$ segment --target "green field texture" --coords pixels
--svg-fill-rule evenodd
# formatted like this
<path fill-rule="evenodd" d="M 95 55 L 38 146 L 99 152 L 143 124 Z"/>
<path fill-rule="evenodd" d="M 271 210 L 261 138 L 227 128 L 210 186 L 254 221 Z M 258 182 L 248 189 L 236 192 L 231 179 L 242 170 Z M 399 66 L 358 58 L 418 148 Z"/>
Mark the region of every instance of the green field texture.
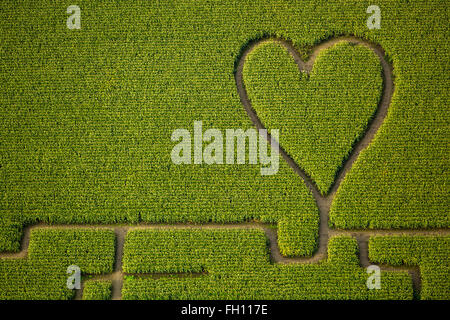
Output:
<path fill-rule="evenodd" d="M 205 128 L 251 128 L 252 124 L 239 101 L 234 78 L 235 64 L 248 41 L 269 35 L 289 39 L 306 56 L 312 46 L 331 37 L 350 34 L 373 41 L 383 47 L 394 68 L 395 93 L 385 122 L 369 148 L 363 151 L 339 189 L 331 210 L 331 223 L 338 228 L 420 228 L 449 227 L 449 125 L 448 2 L 444 0 L 426 1 L 375 1 L 382 11 L 382 29 L 368 31 L 366 8 L 374 3 L 370 1 L 264 1 L 260 0 L 211 2 L 205 1 L 77 1 L 82 10 L 82 30 L 68 30 L 65 24 L 69 2 L 64 0 L 22 1 L 3 0 L 0 5 L 0 93 L 0 251 L 18 251 L 22 225 L 38 221 L 61 223 L 238 222 L 252 220 L 289 225 L 279 236 L 287 255 L 308 255 L 312 252 L 313 226 L 303 230 L 302 218 L 312 226 L 317 222 L 318 212 L 311 195 L 299 177 L 280 159 L 280 172 L 273 176 L 260 176 L 260 165 L 174 165 L 171 161 L 171 133 L 178 128 L 192 129 L 194 120 L 202 120 Z"/>
<path fill-rule="evenodd" d="M 239 229 L 161 229 L 150 230 L 131 230 L 126 234 L 123 259 L 124 283 L 122 294 L 123 299 L 413 299 L 412 280 L 406 271 L 381 271 L 381 290 L 368 290 L 366 286 L 368 275 L 365 269 L 359 266 L 357 239 L 346 235 L 332 237 L 329 242 L 327 260 L 319 263 L 303 263 L 286 265 L 272 262 L 269 254 L 268 241 L 263 231 L 251 228 Z M 115 250 L 115 238 L 113 230 L 94 228 L 74 228 L 54 229 L 45 228 L 31 230 L 28 254 L 27 258 L 0 258 L 0 299 L 72 299 L 75 292 L 66 288 L 67 270 L 68 265 L 79 265 L 83 276 L 83 300 L 106 300 L 111 298 L 111 281 L 92 278 L 92 276 L 110 274 L 113 270 Z M 421 299 L 446 299 L 450 296 L 448 279 L 450 238 L 446 236 L 372 236 L 369 241 L 369 257 L 372 262 L 395 266 L 419 266 L 422 280 Z"/>
<path fill-rule="evenodd" d="M 172 273 L 171 275 L 152 277 L 141 277 L 137 274 L 125 277 L 122 292 L 122 299 L 288 299 L 412 299 L 413 292 L 411 280 L 406 272 L 381 272 L 383 287 L 379 290 L 370 290 L 365 286 L 368 276 L 365 269 L 359 266 L 358 252 L 356 239 L 346 236 L 335 237 L 330 240 L 328 260 L 318 264 L 296 264 L 290 265 L 274 264 L 270 261 L 264 232 L 256 229 L 208 230 L 162 230 L 130 230 L 127 235 L 124 250 L 123 268 L 125 272 L 136 273 Z"/>
<path fill-rule="evenodd" d="M 315 61 L 311 73 L 299 72 L 299 68 L 290 54 L 281 44 L 272 41 L 261 44 L 247 56 L 243 71 L 245 87 L 253 107 L 264 125 L 268 128 L 279 128 L 281 145 L 293 159 L 313 180 L 322 194 L 326 194 L 333 183 L 338 170 L 351 151 L 354 143 L 363 136 L 369 120 L 373 117 L 381 97 L 383 84 L 382 71 L 378 57 L 367 47 L 360 45 L 356 46 L 347 42 L 337 44 L 331 48 L 320 52 Z"/>
<path fill-rule="evenodd" d="M 84 283 L 83 289 L 83 293 L 82 300 L 111 300 L 111 293 L 112 285 L 111 281 L 105 280 L 89 280 Z"/>
<path fill-rule="evenodd" d="M 450 236 L 372 236 L 369 241 L 369 259 L 375 263 L 381 263 L 396 266 L 400 265 L 419 266 L 422 286 L 421 293 L 421 299 L 432 300 L 446 300 L 450 299 Z"/>
<path fill-rule="evenodd" d="M 0 300 L 25 300 L 29 299 L 48 300 L 72 299 L 75 291 L 67 289 L 66 283 L 69 276 L 66 269 L 72 265 L 78 266 L 83 274 L 101 274 L 113 272 L 115 249 L 115 236 L 112 230 L 91 228 L 93 229 L 68 229 L 64 230 L 54 229 L 35 229 L 31 231 L 28 253 L 27 258 L 0 258 Z M 92 295 L 92 289 L 88 289 L 86 295 Z"/>

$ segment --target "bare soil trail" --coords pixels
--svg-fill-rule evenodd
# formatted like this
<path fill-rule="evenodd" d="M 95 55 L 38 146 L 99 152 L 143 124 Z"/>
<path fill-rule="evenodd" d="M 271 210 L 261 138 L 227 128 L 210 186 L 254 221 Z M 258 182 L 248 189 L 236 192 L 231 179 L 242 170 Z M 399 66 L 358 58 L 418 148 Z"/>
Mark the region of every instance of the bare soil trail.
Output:
<path fill-rule="evenodd" d="M 238 93 L 245 110 L 255 126 L 259 129 L 265 128 L 252 107 L 243 83 L 243 68 L 247 55 L 261 43 L 265 41 L 276 41 L 284 45 L 293 57 L 301 71 L 310 71 L 319 52 L 339 42 L 344 41 L 367 46 L 378 56 L 383 69 L 384 81 L 383 95 L 375 115 L 362 138 L 355 145 L 336 177 L 335 181 L 327 195 L 322 195 L 312 180 L 292 159 L 278 143 L 269 136 L 267 138 L 269 142 L 280 149 L 280 154 L 290 166 L 304 181 L 310 190 L 316 202 L 320 212 L 320 221 L 318 250 L 310 257 L 286 257 L 280 254 L 277 239 L 277 230 L 270 225 L 257 222 L 251 222 L 231 224 L 218 224 L 210 223 L 201 225 L 184 223 L 176 224 L 164 224 L 108 225 L 50 225 L 42 223 L 25 227 L 21 245 L 21 251 L 17 253 L 0 253 L 0 258 L 13 258 L 22 259 L 27 258 L 31 230 L 38 228 L 102 228 L 113 229 L 116 235 L 116 249 L 114 270 L 112 274 L 96 275 L 92 279 L 112 280 L 112 299 L 120 299 L 124 274 L 122 267 L 123 249 L 126 235 L 129 230 L 144 229 L 174 229 L 178 228 L 209 229 L 236 229 L 251 228 L 263 230 L 269 241 L 270 258 L 273 263 L 294 264 L 317 263 L 327 258 L 328 241 L 330 237 L 341 235 L 350 235 L 356 238 L 358 242 L 361 268 L 371 265 L 368 254 L 368 240 L 371 235 L 450 235 L 450 229 L 415 230 L 337 230 L 329 228 L 328 223 L 330 206 L 341 183 L 361 151 L 367 148 L 386 117 L 394 88 L 392 68 L 384 59 L 384 50 L 376 45 L 354 37 L 339 37 L 324 42 L 316 46 L 311 53 L 307 62 L 303 62 L 293 45 L 285 40 L 275 39 L 263 39 L 249 45 L 243 52 L 238 63 L 235 78 Z M 409 272 L 412 278 L 416 297 L 419 296 L 421 287 L 419 267 L 403 267 L 379 266 L 384 270 Z M 75 298 L 79 300 L 82 296 L 82 289 L 76 292 Z M 143 277 L 149 276 L 158 277 L 154 274 L 138 274 Z M 205 275 L 204 274 L 192 275 L 197 276 Z"/>
<path fill-rule="evenodd" d="M 418 235 L 429 232 L 415 230 L 391 231 L 371 230 L 354 232 L 341 230 L 331 230 L 328 225 L 330 208 L 339 187 L 361 152 L 369 146 L 382 124 L 388 112 L 394 90 L 393 73 L 393 68 L 385 59 L 385 52 L 379 45 L 351 36 L 344 36 L 330 39 L 315 46 L 309 56 L 306 62 L 301 59 L 300 55 L 291 42 L 282 39 L 274 38 L 261 39 L 250 44 L 242 53 L 238 62 L 235 74 L 236 87 L 242 104 L 249 117 L 257 129 L 266 129 L 253 107 L 246 91 L 243 78 L 243 69 L 248 55 L 263 42 L 277 42 L 286 48 L 296 63 L 300 72 L 310 72 L 318 55 L 321 51 L 331 47 L 340 42 L 347 42 L 357 45 L 362 45 L 372 50 L 379 59 L 383 72 L 383 92 L 377 109 L 361 138 L 356 141 L 348 157 L 344 159 L 342 167 L 338 170 L 335 180 L 327 194 L 323 195 L 310 177 L 290 156 L 279 143 L 268 134 L 267 139 L 269 143 L 279 149 L 281 155 L 288 164 L 303 180 L 311 192 L 317 204 L 320 214 L 319 241 L 317 252 L 310 258 L 287 258 L 282 256 L 277 245 L 277 236 L 275 232 L 266 233 L 271 241 L 271 251 L 275 261 L 280 262 L 294 261 L 315 262 L 325 259 L 327 255 L 328 241 L 331 236 L 341 234 L 351 234 L 357 239 L 360 253 L 360 263 L 363 268 L 370 265 L 368 254 L 368 239 L 370 235 L 402 233 Z M 406 270 L 411 274 L 415 291 L 417 297 L 421 286 L 418 267 L 402 267 L 394 269 Z M 436 234 L 448 234 L 448 229 L 436 231 Z M 390 266 L 383 269 L 392 269 Z"/>
<path fill-rule="evenodd" d="M 368 146 L 381 126 L 387 114 L 394 88 L 393 77 L 392 73 L 393 69 L 391 65 L 384 60 L 385 54 L 382 48 L 372 43 L 350 36 L 334 38 L 321 43 L 314 47 L 306 63 L 302 60 L 298 52 L 289 41 L 274 38 L 262 39 L 251 44 L 244 50 L 239 60 L 235 74 L 236 87 L 242 104 L 248 115 L 257 129 L 265 129 L 264 125 L 253 108 L 245 88 L 243 77 L 243 70 L 246 59 L 249 54 L 262 43 L 272 41 L 279 43 L 285 47 L 291 55 L 298 66 L 300 72 L 305 71 L 309 73 L 312 69 L 316 58 L 321 51 L 331 47 L 340 42 L 349 42 L 354 44 L 363 45 L 372 50 L 378 57 L 383 70 L 383 89 L 382 96 L 376 112 L 363 135 L 354 145 L 348 157 L 344 161 L 343 166 L 339 169 L 334 182 L 327 195 L 322 195 L 314 182 L 310 177 L 288 154 L 277 141 L 276 141 L 268 134 L 267 138 L 268 142 L 278 148 L 283 158 L 294 171 L 297 174 L 303 179 L 311 192 L 317 204 L 320 214 L 319 239 L 319 244 L 315 259 L 321 259 L 326 255 L 328 239 L 330 232 L 328 223 L 330 207 L 339 186 L 362 150 Z"/>
<path fill-rule="evenodd" d="M 28 248 L 32 229 L 41 229 L 45 228 L 56 229 L 107 229 L 114 230 L 116 237 L 116 247 L 114 269 L 111 274 L 92 275 L 88 280 L 108 280 L 112 282 L 112 300 L 119 300 L 122 298 L 121 291 L 122 289 L 123 277 L 128 274 L 122 271 L 122 262 L 125 239 L 127 232 L 131 230 L 160 230 L 189 229 L 255 229 L 264 231 L 265 234 L 269 241 L 269 251 L 271 263 L 293 264 L 318 263 L 327 259 L 327 252 L 323 253 L 316 252 L 312 257 L 286 257 L 281 254 L 278 246 L 277 237 L 277 230 L 271 225 L 258 222 L 244 222 L 246 223 L 226 224 L 202 224 L 204 225 L 183 223 L 177 224 L 150 224 L 124 225 L 107 225 L 103 224 L 93 225 L 51 225 L 43 223 L 27 226 L 24 230 L 24 234 L 21 245 L 21 251 L 16 253 L 0 253 L 0 259 L 26 259 L 28 256 Z M 349 235 L 357 239 L 359 247 L 360 265 L 365 268 L 371 264 L 368 257 L 368 252 L 367 243 L 370 236 L 377 235 L 385 236 L 400 235 L 422 235 L 426 236 L 437 235 L 450 235 L 450 230 L 446 229 L 435 229 L 431 230 L 332 230 L 325 236 L 330 237 L 342 235 Z M 415 295 L 419 297 L 421 285 L 420 280 L 419 268 L 415 266 L 380 266 L 381 270 L 392 271 L 408 272 L 412 278 Z M 75 291 L 74 300 L 82 299 L 82 294 L 85 280 L 82 280 L 81 289 Z M 157 278 L 170 274 L 132 274 L 139 277 L 148 277 Z M 181 277 L 186 276 L 197 277 L 207 275 L 207 271 L 202 273 L 184 274 L 176 274 Z"/>

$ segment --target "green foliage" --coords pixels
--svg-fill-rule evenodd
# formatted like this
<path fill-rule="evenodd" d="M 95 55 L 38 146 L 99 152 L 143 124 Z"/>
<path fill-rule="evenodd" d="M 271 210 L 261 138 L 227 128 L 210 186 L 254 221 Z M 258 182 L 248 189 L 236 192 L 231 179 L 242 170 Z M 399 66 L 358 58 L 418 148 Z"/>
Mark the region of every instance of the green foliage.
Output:
<path fill-rule="evenodd" d="M 108 273 L 113 271 L 115 248 L 115 235 L 112 230 L 94 229 L 55 229 L 47 228 L 45 229 L 35 229 L 31 231 L 31 238 L 28 250 L 28 255 L 29 259 L 46 263 L 55 259 L 60 263 L 68 266 L 72 264 L 79 266 L 83 273 L 97 274 L 104 273 Z M 42 245 L 48 243 L 52 245 Z"/>
<path fill-rule="evenodd" d="M 347 236 L 340 236 L 338 237 L 333 237 L 329 240 L 328 257 L 328 261 L 333 264 L 351 265 L 358 266 L 359 264 L 358 254 L 359 254 L 358 246 L 356 241 L 353 237 Z"/>
<path fill-rule="evenodd" d="M 174 165 L 169 157 L 174 144 L 170 139 L 171 132 L 182 127 L 193 131 L 193 120 L 202 120 L 205 129 L 251 128 L 252 124 L 245 113 L 237 96 L 233 75 L 234 62 L 241 48 L 255 32 L 249 30 L 240 35 L 230 32 L 232 24 L 242 26 L 241 18 L 236 17 L 221 26 L 228 7 L 226 3 L 213 5 L 210 12 L 196 1 L 168 5 L 163 2 L 141 1 L 130 3 L 125 1 L 79 2 L 82 12 L 82 29 L 74 31 L 65 27 L 67 2 L 45 0 L 41 3 L 4 1 L 0 2 L 0 43 L 0 75 L 3 84 L 0 97 L 0 208 L 0 221 L 14 212 L 49 223 L 112 223 L 163 222 L 224 223 L 262 220 L 276 223 L 282 217 L 301 217 L 303 212 L 318 213 L 311 195 L 303 183 L 282 160 L 278 175 L 261 177 L 259 165 Z M 253 3 L 241 4 L 251 10 Z"/>
<path fill-rule="evenodd" d="M 369 228 L 377 229 L 400 228 L 450 228 L 450 221 L 448 211 L 450 204 L 450 157 L 449 115 L 448 110 L 450 94 L 448 89 L 449 77 L 448 53 L 449 49 L 448 35 L 448 1 L 440 0 L 432 1 L 379 1 L 382 12 L 382 28 L 377 32 L 368 32 L 370 38 L 381 44 L 393 62 L 395 79 L 395 91 L 387 118 L 371 145 L 366 151 L 362 152 L 339 189 L 331 209 L 330 219 L 337 228 L 356 229 Z"/>
<path fill-rule="evenodd" d="M 300 215 L 283 217 L 279 222 L 277 231 L 278 233 L 278 244 L 281 254 L 285 256 L 311 256 L 317 248 L 317 243 L 319 227 L 319 217 L 315 210 L 311 212 L 304 212 Z"/>
<path fill-rule="evenodd" d="M 276 0 L 175 1 L 77 1 L 82 9 L 82 30 L 68 30 L 65 25 L 67 2 L 60 0 L 1 0 L 0 5 L 0 181 L 0 251 L 18 251 L 23 223 L 42 221 L 50 223 L 115 223 L 238 222 L 254 220 L 280 224 L 280 247 L 285 254 L 311 254 L 318 212 L 311 195 L 297 175 L 281 160 L 278 175 L 261 177 L 258 165 L 176 166 L 170 161 L 171 133 L 178 128 L 192 129 L 193 120 L 202 120 L 205 128 L 252 128 L 237 95 L 233 73 L 240 52 L 248 41 L 270 35 L 290 39 L 304 56 L 312 46 L 330 37 L 351 34 L 376 42 L 384 48 L 394 67 L 395 91 L 387 118 L 369 148 L 362 152 L 340 187 L 331 208 L 330 222 L 337 228 L 449 228 L 450 187 L 449 128 L 448 0 L 413 1 L 376 0 L 382 11 L 382 29 L 368 30 L 365 23 L 371 1 L 299 0 L 284 3 Z M 194 297 L 221 297 L 227 289 L 227 297 L 247 296 L 296 298 L 305 296 L 314 298 L 380 297 L 409 298 L 413 295 L 406 275 L 387 272 L 390 292 L 366 292 L 361 281 L 367 275 L 362 271 L 348 271 L 339 264 L 340 279 L 325 266 L 273 266 L 265 263 L 267 274 L 247 272 L 229 277 L 229 282 L 209 276 L 190 279 L 128 279 L 125 284 L 126 297 L 188 297 L 191 290 Z M 67 298 L 73 295 L 64 287 L 65 271 L 60 263 L 73 262 L 57 249 L 54 256 L 35 247 L 44 260 L 0 260 L 0 298 Z M 443 296 L 432 291 L 444 282 L 424 279 L 424 297 Z M 440 274 L 448 280 L 447 268 L 437 272 L 420 265 L 423 275 Z M 110 263 L 94 263 L 94 270 L 110 272 Z M 54 242 L 46 237 L 41 247 L 52 246 Z M 82 245 L 91 251 L 96 240 Z M 82 254 L 88 268 L 91 256 Z M 252 289 L 245 294 L 242 282 Z M 178 268 L 190 268 L 187 262 Z M 322 190 L 329 184 L 324 180 Z M 339 291 L 342 286 L 350 291 Z"/>
<path fill-rule="evenodd" d="M 20 241 L 22 237 L 23 222 L 13 221 L 6 216 L 0 218 L 0 252 L 5 251 L 18 252 L 20 249 Z"/>
<path fill-rule="evenodd" d="M 413 266 L 419 266 L 422 282 L 421 299 L 439 299 L 446 300 L 450 299 L 450 236 L 372 236 L 369 241 L 369 256 L 370 260 L 375 262 L 397 266 L 403 264 Z"/>
<path fill-rule="evenodd" d="M 66 288 L 66 282 L 68 277 L 67 268 L 72 265 L 80 267 L 82 274 L 92 274 L 109 273 L 113 270 L 115 247 L 114 249 L 115 237 L 113 231 L 104 229 L 35 229 L 31 231 L 28 257 L 24 259 L 14 259 L 4 258 L 0 259 L 0 299 L 68 299 L 73 297 L 73 291 Z"/>
<path fill-rule="evenodd" d="M 0 220 L 14 214 L 54 223 L 65 223 L 206 222 L 235 222 L 256 219 L 278 222 L 282 217 L 314 211 L 314 202 L 302 182 L 282 161 L 279 174 L 263 178 L 259 173 L 259 165 L 207 166 L 174 166 L 170 159 L 172 130 L 179 128 L 192 129 L 193 120 L 203 120 L 204 127 L 248 129 L 252 126 L 238 98 L 233 73 L 239 53 L 248 41 L 269 34 L 289 39 L 305 53 L 314 45 L 332 36 L 351 34 L 374 41 L 384 48 L 394 64 L 396 91 L 388 117 L 372 145 L 361 156 L 341 186 L 332 211 L 332 221 L 338 227 L 449 227 L 449 221 L 445 214 L 449 205 L 449 180 L 448 89 L 448 51 L 446 1 L 376 1 L 382 11 L 382 29 L 369 31 L 366 25 L 368 1 L 293 1 L 288 4 L 258 0 L 238 1 L 228 0 L 206 5 L 200 1 L 178 1 L 170 6 L 164 1 L 104 1 L 100 3 L 83 0 L 77 3 L 82 9 L 82 30 L 68 30 L 65 25 L 67 3 L 61 0 L 21 1 L 3 0 L 0 4 L 0 58 L 0 76 L 2 83 L 0 98 Z M 4 235 L 13 229 L 1 229 L 1 250 L 17 250 L 17 236 Z"/>
<path fill-rule="evenodd" d="M 185 273 L 183 274 L 141 278 L 137 275 L 125 278 L 122 293 L 124 299 L 412 299 L 412 284 L 408 274 L 387 272 L 382 274 L 384 286 L 381 290 L 368 290 L 366 286 L 367 272 L 357 264 L 356 240 L 348 237 L 331 238 L 329 252 L 330 258 L 328 262 L 317 264 L 306 264 L 290 265 L 272 264 L 269 260 L 264 232 L 255 229 L 211 230 L 180 229 L 176 230 L 133 230 L 127 234 L 124 251 L 123 267 L 126 272 L 135 273 Z M 335 256 L 336 252 L 340 255 L 338 260 Z"/>
<path fill-rule="evenodd" d="M 111 281 L 103 280 L 89 280 L 84 283 L 83 290 L 83 300 L 110 300 L 111 298 L 111 293 L 112 285 Z"/>
<path fill-rule="evenodd" d="M 319 53 L 310 74 L 300 72 L 297 65 L 287 49 L 278 43 L 271 41 L 260 44 L 247 56 L 243 72 L 245 86 L 253 107 L 266 127 L 280 129 L 280 142 L 283 147 L 299 166 L 303 168 L 324 195 L 333 183 L 337 172 L 349 154 L 353 145 L 363 134 L 367 125 L 377 108 L 382 93 L 382 71 L 378 58 L 368 47 L 346 43 L 339 43 L 332 47 Z"/>
<path fill-rule="evenodd" d="M 244 266 L 249 269 L 254 265 L 261 265 L 269 262 L 267 254 L 266 238 L 263 231 L 252 229 L 181 229 L 179 230 L 132 230 L 128 232 L 125 240 L 123 262 L 123 271 L 127 273 L 160 273 L 201 272 L 208 267 L 210 272 L 219 269 L 228 268 L 233 269 Z M 237 244 L 228 248 L 229 242 Z M 227 265 L 217 264 L 218 260 Z"/>

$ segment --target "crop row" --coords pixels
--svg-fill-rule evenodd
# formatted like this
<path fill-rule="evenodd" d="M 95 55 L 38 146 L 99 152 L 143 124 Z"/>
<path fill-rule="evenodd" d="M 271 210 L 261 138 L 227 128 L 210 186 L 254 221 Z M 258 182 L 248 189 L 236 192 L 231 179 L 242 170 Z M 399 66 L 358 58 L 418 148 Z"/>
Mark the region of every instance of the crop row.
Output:
<path fill-rule="evenodd" d="M 367 30 L 367 1 L 294 1 L 288 5 L 275 0 L 224 0 L 219 3 L 196 1 L 138 1 L 112 7 L 109 2 L 87 2 L 82 5 L 83 30 L 71 32 L 65 27 L 66 11 L 50 0 L 36 1 L 0 1 L 1 78 L 0 111 L 0 251 L 18 251 L 23 225 L 37 221 L 52 223 L 117 223 L 236 222 L 259 220 L 280 224 L 279 242 L 282 253 L 290 255 L 311 254 L 318 213 L 310 193 L 296 174 L 281 160 L 278 175 L 261 177 L 258 166 L 174 165 L 170 158 L 170 135 L 176 128 L 192 129 L 193 120 L 202 120 L 205 128 L 252 128 L 237 94 L 233 73 L 239 53 L 250 39 L 258 39 L 268 34 L 289 39 L 305 54 L 313 46 L 330 37 L 345 34 L 352 34 L 381 44 L 394 67 L 395 91 L 387 118 L 369 148 L 362 152 L 340 187 L 331 208 L 330 223 L 339 228 L 448 228 L 449 189 L 448 78 L 448 27 L 447 0 L 413 1 L 377 0 L 382 12 L 382 29 Z M 25 289 L 35 276 L 43 287 L 44 275 L 41 269 L 32 269 L 29 261 L 0 262 L 10 273 L 6 287 L 5 296 L 14 296 L 13 282 L 24 295 L 43 297 L 45 290 Z M 328 174 L 321 187 L 326 190 L 332 174 Z M 65 296 L 66 290 L 50 296 Z M 53 281 L 50 273 L 45 281 Z"/>
<path fill-rule="evenodd" d="M 372 145 L 361 156 L 341 186 L 332 211 L 332 223 L 341 228 L 448 227 L 449 223 L 444 213 L 449 206 L 448 169 L 447 61 L 448 56 L 446 1 L 376 1 L 382 11 L 382 30 L 368 30 L 366 24 L 368 3 L 361 1 L 295 1 L 288 5 L 271 0 L 223 1 L 213 4 L 200 1 L 186 1 L 168 5 L 165 1 L 140 1 L 111 9 L 109 4 L 83 3 L 82 8 L 83 29 L 79 32 L 69 32 L 64 23 L 67 14 L 50 0 L 43 0 L 37 3 L 2 1 L 0 13 L 2 56 L 0 68 L 2 83 L 0 127 L 0 221 L 12 215 L 20 215 L 26 224 L 33 219 L 53 223 L 209 222 L 237 222 L 255 219 L 280 221 L 281 217 L 300 212 L 314 212 L 314 202 L 298 177 L 282 161 L 279 173 L 272 177 L 260 177 L 259 166 L 176 166 L 171 161 L 171 133 L 178 128 L 192 129 L 193 120 L 202 120 L 206 128 L 252 128 L 237 95 L 233 73 L 239 53 L 248 41 L 269 34 L 289 39 L 305 54 L 313 45 L 336 35 L 351 34 L 374 41 L 383 47 L 394 66 L 396 90 L 388 117 Z M 0 250 L 18 250 L 18 228 L 0 223 Z M 337 167 L 347 151 L 337 155 L 334 145 L 323 153 L 324 159 L 339 158 L 327 171 L 320 188 L 326 190 Z M 290 68 L 285 68 L 286 76 L 298 74 L 291 60 Z M 320 142 L 320 132 L 311 127 L 310 135 Z M 296 138 L 281 132 L 281 140 Z M 345 134 L 349 142 L 358 137 Z M 346 80 L 339 78 L 337 84 L 343 85 Z M 102 27 L 106 18 L 109 28 Z"/>
<path fill-rule="evenodd" d="M 387 264 L 396 266 L 401 265 L 419 266 L 422 282 L 421 299 L 439 299 L 448 300 L 450 297 L 450 236 L 375 236 L 370 238 L 369 243 L 369 259 L 377 263 Z"/>
<path fill-rule="evenodd" d="M 24 259 L 10 259 L 4 258 L 0 259 L 0 299 L 67 299 L 73 297 L 73 292 L 66 287 L 67 278 L 71 275 L 67 273 L 68 267 L 72 265 L 78 266 L 83 274 L 93 274 L 110 273 L 113 269 L 115 249 L 115 236 L 113 230 L 97 229 L 35 229 L 31 231 L 28 257 Z"/>
<path fill-rule="evenodd" d="M 125 276 L 122 294 L 124 299 L 409 299 L 413 296 L 411 279 L 406 272 L 381 272 L 381 289 L 368 290 L 366 286 L 368 274 L 359 264 L 357 240 L 349 236 L 332 237 L 329 242 L 327 261 L 315 264 L 274 264 L 270 261 L 266 236 L 262 230 L 247 228 L 243 229 L 178 229 L 132 230 L 128 232 L 125 241 L 123 261 L 123 272 L 130 274 Z M 28 259 L 0 259 L 0 299 L 70 299 L 74 293 L 66 288 L 67 268 L 70 264 L 79 266 L 83 275 L 112 272 L 114 260 L 114 234 L 111 229 L 34 229 L 31 234 Z M 422 279 L 422 299 L 448 299 L 450 287 L 448 276 L 450 269 L 448 249 L 450 238 L 438 236 L 374 236 L 369 239 L 369 259 L 375 263 L 394 265 L 419 265 Z M 109 299 L 111 295 L 111 281 L 87 280 L 84 286 L 83 299 Z M 161 275 L 157 277 L 142 277 L 138 275 L 147 273 Z"/>
<path fill-rule="evenodd" d="M 20 241 L 22 237 L 23 223 L 19 221 L 14 221 L 8 216 L 0 214 L 0 252 L 7 251 L 11 251 L 16 252 L 20 250 Z"/>
<path fill-rule="evenodd" d="M 110 300 L 111 296 L 112 282 L 107 280 L 89 280 L 84 283 L 83 290 L 83 300 Z"/>
<path fill-rule="evenodd" d="M 124 271 L 135 275 L 125 277 L 122 293 L 123 299 L 412 299 L 412 281 L 406 273 L 382 272 L 383 286 L 381 290 L 370 290 L 366 288 L 367 272 L 359 266 L 356 239 L 347 236 L 332 238 L 330 242 L 328 261 L 317 264 L 282 265 L 271 263 L 268 255 L 266 239 L 262 231 L 254 229 L 214 230 L 194 230 L 190 229 L 170 230 L 135 230 L 128 232 L 125 242 L 123 264 Z M 141 278 L 136 273 L 178 273 L 178 275 L 169 275 L 156 278 L 149 277 Z"/>
<path fill-rule="evenodd" d="M 271 41 L 259 45 L 247 56 L 243 70 L 245 86 L 253 107 L 267 128 L 275 128 L 281 130 L 280 143 L 296 162 L 313 180 L 324 195 L 334 182 L 335 176 L 352 149 L 353 144 L 362 136 L 369 121 L 376 110 L 382 93 L 382 70 L 377 56 L 366 46 L 357 46 L 347 43 L 339 43 L 329 49 L 321 51 L 317 57 L 311 73 L 300 72 L 292 56 L 281 44 Z"/>

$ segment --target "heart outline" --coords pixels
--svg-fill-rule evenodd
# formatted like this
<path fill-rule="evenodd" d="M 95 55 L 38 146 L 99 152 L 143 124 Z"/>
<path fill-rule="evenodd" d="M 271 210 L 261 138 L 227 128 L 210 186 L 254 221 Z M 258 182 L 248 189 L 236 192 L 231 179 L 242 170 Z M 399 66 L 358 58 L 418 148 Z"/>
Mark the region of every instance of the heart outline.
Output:
<path fill-rule="evenodd" d="M 368 123 L 359 140 L 354 142 L 350 152 L 347 157 L 343 159 L 341 167 L 338 169 L 333 182 L 326 194 L 322 194 L 315 183 L 311 178 L 292 158 L 283 148 L 280 143 L 271 137 L 270 133 L 267 134 L 267 139 L 269 143 L 278 149 L 283 158 L 296 174 L 300 176 L 305 183 L 312 194 L 318 207 L 320 214 L 318 249 L 315 255 L 316 259 L 322 259 L 326 254 L 328 239 L 331 233 L 331 229 L 329 225 L 329 214 L 331 205 L 342 182 L 361 152 L 366 149 L 371 144 L 384 121 L 387 115 L 394 91 L 393 72 L 393 67 L 385 58 L 385 53 L 383 48 L 377 44 L 354 36 L 342 36 L 326 40 L 314 46 L 307 60 L 303 62 L 298 51 L 290 41 L 275 37 L 265 37 L 249 42 L 244 47 L 235 65 L 235 78 L 236 86 L 241 103 L 250 119 L 257 129 L 266 129 L 253 107 L 246 91 L 243 79 L 243 69 L 248 55 L 262 43 L 271 41 L 282 45 L 290 53 L 297 65 L 300 72 L 311 72 L 313 66 L 316 58 L 321 51 L 327 49 L 340 42 L 346 41 L 356 45 L 364 45 L 375 53 L 379 60 L 382 68 L 382 78 L 383 82 L 381 98 L 375 111 Z M 364 240 L 359 239 L 358 243 Z"/>

